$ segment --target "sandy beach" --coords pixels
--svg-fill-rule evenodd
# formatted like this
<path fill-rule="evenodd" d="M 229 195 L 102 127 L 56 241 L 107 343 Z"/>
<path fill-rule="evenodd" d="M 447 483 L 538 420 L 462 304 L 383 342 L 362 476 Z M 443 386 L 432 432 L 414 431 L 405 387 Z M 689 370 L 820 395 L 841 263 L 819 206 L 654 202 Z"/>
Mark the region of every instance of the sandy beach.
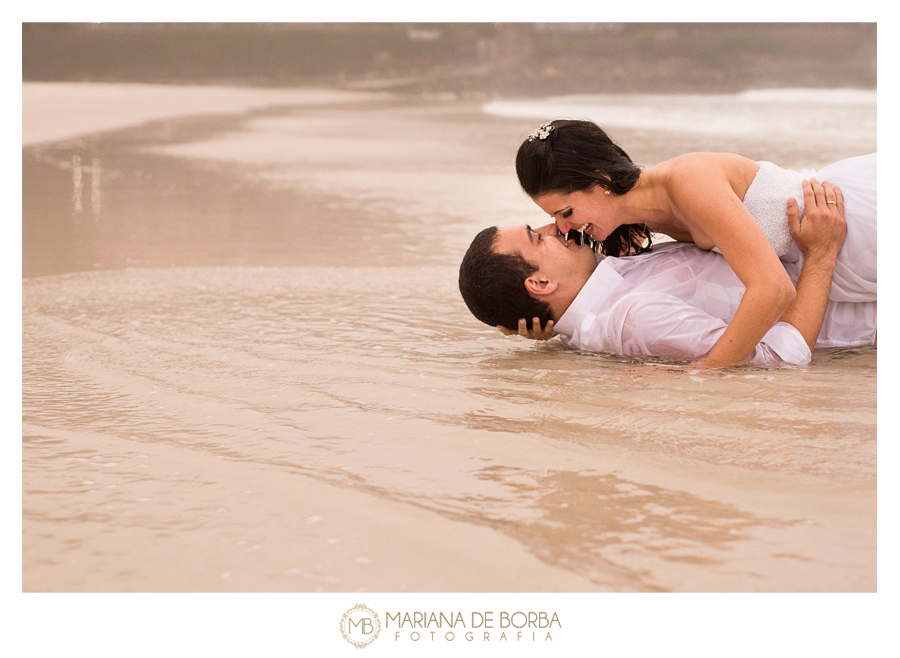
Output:
<path fill-rule="evenodd" d="M 133 83 L 26 83 L 22 84 L 23 122 L 23 146 L 69 139 L 83 135 L 121 129 L 156 120 L 188 116 L 242 113 L 268 107 L 360 102 L 377 98 L 378 94 L 327 89 L 283 89 L 235 87 L 159 85 Z"/>
<path fill-rule="evenodd" d="M 305 610 L 324 627 L 364 594 L 437 593 L 875 592 L 877 588 L 876 352 L 872 349 L 822 353 L 809 368 L 699 373 L 692 368 L 571 352 L 555 341 L 542 345 L 503 337 L 469 317 L 456 289 L 456 267 L 472 235 L 485 225 L 541 221 L 515 180 L 510 154 L 535 120 L 488 115 L 477 103 L 324 90 L 27 83 L 23 87 L 23 430 L 22 591 L 27 592 L 302 592 L 314 597 Z M 668 158 L 685 146 L 756 149 L 793 168 L 815 145 L 761 143 L 755 136 L 689 135 L 622 128 L 639 162 Z M 642 603 L 628 599 L 591 599 L 613 624 L 634 631 Z M 415 600 L 382 599 L 413 610 Z M 815 167 L 837 155 L 823 148 Z M 589 628 L 581 616 L 567 627 Z M 875 144 L 863 133 L 857 148 Z M 721 628 L 741 629 L 734 618 Z"/>

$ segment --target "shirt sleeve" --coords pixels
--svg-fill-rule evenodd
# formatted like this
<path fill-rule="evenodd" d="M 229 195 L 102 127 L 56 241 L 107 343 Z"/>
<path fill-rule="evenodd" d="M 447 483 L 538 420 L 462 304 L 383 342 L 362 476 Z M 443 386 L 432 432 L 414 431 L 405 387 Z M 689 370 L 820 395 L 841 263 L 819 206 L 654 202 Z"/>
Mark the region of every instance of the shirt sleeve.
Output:
<path fill-rule="evenodd" d="M 678 298 L 664 293 L 638 292 L 632 290 L 613 298 L 604 313 L 584 317 L 574 337 L 581 349 L 605 351 L 638 356 L 659 356 L 677 358 L 700 358 L 709 353 L 726 329 L 727 323 L 721 319 L 709 315 Z M 770 329 L 744 362 L 750 365 L 808 364 L 811 359 L 811 351 L 799 331 L 790 324 L 779 322 Z"/>

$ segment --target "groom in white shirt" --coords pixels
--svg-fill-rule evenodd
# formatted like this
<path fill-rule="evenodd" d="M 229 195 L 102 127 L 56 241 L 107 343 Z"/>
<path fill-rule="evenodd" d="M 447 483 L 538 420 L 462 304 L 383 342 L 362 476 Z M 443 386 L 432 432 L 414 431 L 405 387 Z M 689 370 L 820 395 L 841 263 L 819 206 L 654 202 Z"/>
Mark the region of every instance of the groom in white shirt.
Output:
<path fill-rule="evenodd" d="M 527 226 L 484 229 L 474 240 L 460 267 L 460 290 L 470 310 L 482 322 L 534 337 L 549 337 L 554 330 L 566 345 L 578 349 L 642 356 L 664 356 L 682 359 L 700 359 L 714 347 L 737 308 L 745 288 L 721 255 L 683 243 L 664 243 L 643 254 L 620 258 L 597 257 L 588 246 L 579 246 L 561 236 L 554 223 L 535 230 Z M 788 210 L 793 238 L 805 256 L 802 269 L 785 264 L 798 290 L 795 300 L 744 362 L 756 365 L 809 363 L 812 348 L 875 344 L 876 303 L 831 302 L 828 297 L 834 264 L 846 233 L 842 205 L 826 202 L 824 188 L 814 181 L 804 184 L 807 211 L 801 225 L 795 205 Z M 538 318 L 541 328 L 524 327 L 519 318 Z"/>

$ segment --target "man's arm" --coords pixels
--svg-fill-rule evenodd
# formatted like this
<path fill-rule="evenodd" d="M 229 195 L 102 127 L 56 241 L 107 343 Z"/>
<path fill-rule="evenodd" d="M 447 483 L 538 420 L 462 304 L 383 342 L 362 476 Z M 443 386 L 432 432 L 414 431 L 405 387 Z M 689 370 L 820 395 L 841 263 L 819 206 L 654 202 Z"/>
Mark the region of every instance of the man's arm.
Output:
<path fill-rule="evenodd" d="M 828 301 L 835 262 L 846 235 L 846 225 L 841 191 L 827 183 L 821 185 L 814 179 L 802 182 L 806 209 L 804 219 L 800 223 L 798 206 L 792 198 L 787 209 L 791 234 L 805 258 L 800 276 L 797 283 L 797 296 L 779 320 L 791 324 L 800 332 L 810 349 L 814 348 L 823 320 Z"/>

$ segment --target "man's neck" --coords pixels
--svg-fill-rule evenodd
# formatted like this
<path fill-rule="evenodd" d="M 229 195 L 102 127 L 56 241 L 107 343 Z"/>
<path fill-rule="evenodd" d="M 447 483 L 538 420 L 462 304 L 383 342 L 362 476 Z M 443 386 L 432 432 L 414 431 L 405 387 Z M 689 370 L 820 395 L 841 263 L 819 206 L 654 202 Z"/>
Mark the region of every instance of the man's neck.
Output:
<path fill-rule="evenodd" d="M 552 299 L 547 300 L 550 306 L 550 311 L 551 317 L 555 323 L 559 321 L 580 293 L 591 276 L 596 269 L 596 266 L 588 276 L 584 277 L 583 280 L 576 280 L 566 281 L 566 285 L 562 286 L 553 294 Z"/>

